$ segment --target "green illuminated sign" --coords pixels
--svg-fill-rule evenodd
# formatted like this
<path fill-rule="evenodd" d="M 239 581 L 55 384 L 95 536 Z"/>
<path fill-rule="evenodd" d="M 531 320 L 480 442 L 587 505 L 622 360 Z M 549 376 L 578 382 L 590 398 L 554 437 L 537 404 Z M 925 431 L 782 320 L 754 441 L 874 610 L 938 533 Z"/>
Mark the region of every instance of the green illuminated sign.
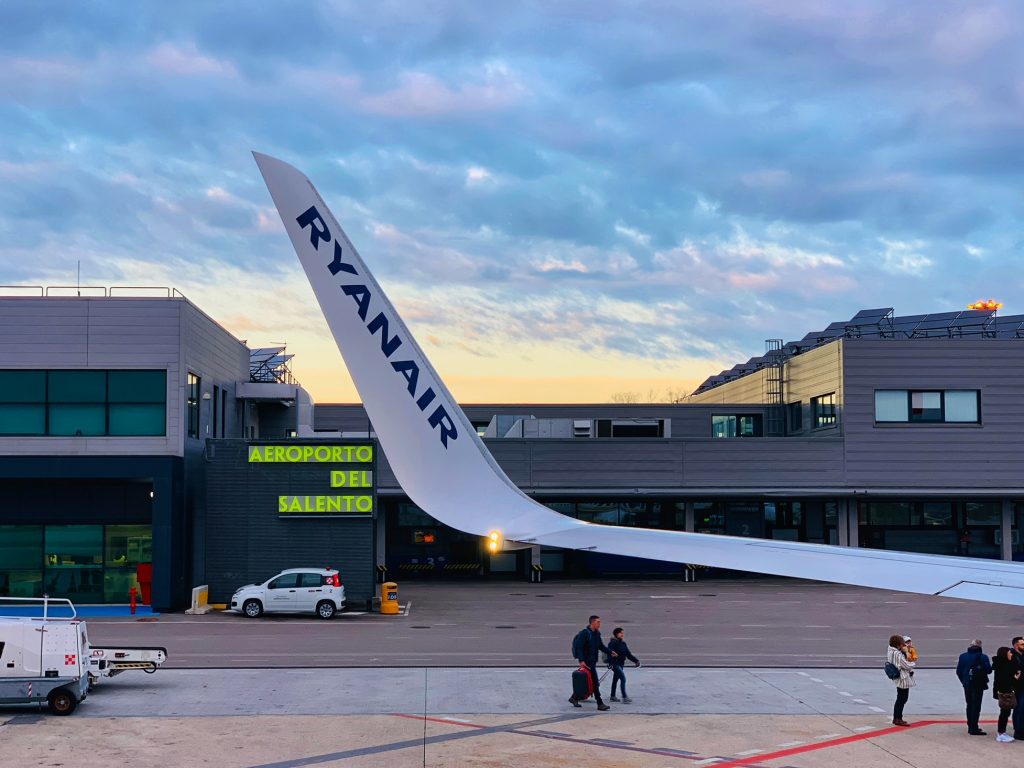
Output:
<path fill-rule="evenodd" d="M 375 510 L 374 479 L 374 449 L 372 445 L 323 445 L 286 444 L 282 445 L 248 445 L 248 464 L 303 464 L 370 465 L 370 468 L 332 468 L 322 476 L 319 470 L 286 472 L 291 479 L 287 490 L 300 492 L 278 495 L 277 512 L 282 517 L 372 516 Z M 317 490 L 308 488 L 308 483 L 296 478 L 321 476 L 332 495 L 301 495 L 302 491 Z M 303 483 L 298 488 L 294 483 Z"/>
<path fill-rule="evenodd" d="M 373 513 L 373 497 L 368 495 L 346 495 L 342 496 L 278 496 L 278 514 L 355 514 L 359 513 L 364 514 Z"/>
<path fill-rule="evenodd" d="M 249 463 L 371 463 L 373 459 L 373 445 L 332 445 L 328 446 L 300 445 L 251 445 L 249 449 Z"/>

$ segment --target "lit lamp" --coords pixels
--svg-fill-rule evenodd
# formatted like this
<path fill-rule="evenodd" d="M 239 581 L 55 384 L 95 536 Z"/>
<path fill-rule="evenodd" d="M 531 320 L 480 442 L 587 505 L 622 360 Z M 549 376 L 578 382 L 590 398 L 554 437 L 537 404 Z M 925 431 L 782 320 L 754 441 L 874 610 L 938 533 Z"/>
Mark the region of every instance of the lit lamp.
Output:
<path fill-rule="evenodd" d="M 501 532 L 493 529 L 488 535 L 487 542 L 487 548 L 489 552 L 493 554 L 501 551 L 503 544 L 503 538 Z"/>

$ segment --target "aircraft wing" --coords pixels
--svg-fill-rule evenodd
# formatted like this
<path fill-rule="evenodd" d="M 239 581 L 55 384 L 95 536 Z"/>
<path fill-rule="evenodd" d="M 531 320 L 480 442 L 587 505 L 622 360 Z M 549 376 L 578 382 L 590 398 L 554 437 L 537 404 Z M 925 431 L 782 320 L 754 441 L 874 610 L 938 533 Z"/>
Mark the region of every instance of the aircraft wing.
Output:
<path fill-rule="evenodd" d="M 996 561 L 592 524 L 566 517 L 530 499 L 508 478 L 487 449 L 312 184 L 302 173 L 281 160 L 254 152 L 257 163 L 398 482 L 413 502 L 434 518 L 458 530 L 482 536 L 498 530 L 506 540 L 873 587 L 1024 606 L 1024 566 Z"/>

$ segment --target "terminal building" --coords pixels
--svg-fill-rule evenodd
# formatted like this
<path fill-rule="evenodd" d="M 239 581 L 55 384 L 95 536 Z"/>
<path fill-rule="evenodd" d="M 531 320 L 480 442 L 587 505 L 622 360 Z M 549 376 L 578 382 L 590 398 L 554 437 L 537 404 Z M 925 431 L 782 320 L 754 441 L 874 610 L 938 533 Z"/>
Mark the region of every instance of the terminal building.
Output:
<path fill-rule="evenodd" d="M 211 600 L 225 600 L 233 589 L 296 565 L 340 568 L 353 606 L 369 599 L 382 568 L 391 579 L 524 577 L 533 562 L 543 566 L 545 577 L 679 573 L 679 565 L 585 552 L 550 550 L 486 554 L 482 540 L 444 526 L 417 508 L 399 487 L 360 405 L 316 404 L 290 374 L 284 349 L 250 349 L 174 290 L 141 296 L 109 288 L 71 297 L 40 288 L 35 294 L 0 298 L 0 595 L 69 597 L 80 603 L 125 602 L 134 587 L 160 611 L 184 606 L 194 585 L 210 584 Z M 765 353 L 709 378 L 684 403 L 617 405 L 463 405 L 465 412 L 510 478 L 529 495 L 563 514 L 596 523 L 1003 559 L 1023 558 L 1024 478 L 1018 467 L 1024 424 L 1024 317 L 979 310 L 901 317 L 887 308 L 864 311 L 792 342 L 768 340 Z"/>

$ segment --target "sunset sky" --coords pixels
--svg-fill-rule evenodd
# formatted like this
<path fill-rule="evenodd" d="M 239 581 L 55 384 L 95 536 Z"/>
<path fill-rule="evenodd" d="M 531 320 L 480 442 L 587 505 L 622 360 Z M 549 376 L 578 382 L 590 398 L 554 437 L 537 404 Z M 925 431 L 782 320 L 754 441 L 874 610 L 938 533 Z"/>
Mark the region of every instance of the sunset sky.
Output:
<path fill-rule="evenodd" d="M 627 391 L 646 398 L 688 391 L 707 376 L 764 351 L 765 337 L 797 338 L 866 307 L 894 306 L 898 315 L 954 310 L 991 295 L 1018 314 L 1024 275 L 1024 15 L 1019 4 L 721 0 L 689 2 L 325 2 L 314 4 L 177 2 L 172 4 L 7 2 L 0 6 L 0 284 L 74 285 L 79 260 L 83 285 L 173 286 L 251 347 L 287 342 L 296 375 L 319 403 L 358 399 L 253 161 L 250 149 L 287 159 L 311 177 L 456 397 L 464 402 L 601 402 Z"/>

